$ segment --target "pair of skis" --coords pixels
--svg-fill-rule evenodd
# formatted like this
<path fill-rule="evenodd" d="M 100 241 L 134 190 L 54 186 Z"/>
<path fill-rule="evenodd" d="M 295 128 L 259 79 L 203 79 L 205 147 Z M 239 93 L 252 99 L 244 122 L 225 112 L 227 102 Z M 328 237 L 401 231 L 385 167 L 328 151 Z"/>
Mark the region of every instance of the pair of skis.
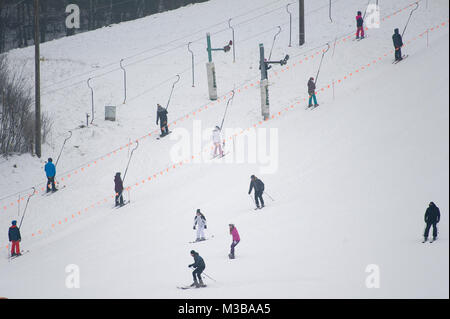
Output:
<path fill-rule="evenodd" d="M 25 254 L 31 252 L 28 250 L 22 250 L 20 254 L 21 255 L 9 256 L 8 258 L 9 260 L 13 260 L 24 255 Z"/>
<path fill-rule="evenodd" d="M 396 64 L 402 61 L 408 57 L 410 55 L 403 55 L 401 60 L 396 60 L 392 62 L 392 64 Z"/>
<path fill-rule="evenodd" d="M 203 242 L 209 240 L 213 239 L 214 237 L 214 235 L 211 235 L 211 237 L 206 238 L 202 240 L 197 240 L 188 242 L 190 243 L 190 244 Z"/>

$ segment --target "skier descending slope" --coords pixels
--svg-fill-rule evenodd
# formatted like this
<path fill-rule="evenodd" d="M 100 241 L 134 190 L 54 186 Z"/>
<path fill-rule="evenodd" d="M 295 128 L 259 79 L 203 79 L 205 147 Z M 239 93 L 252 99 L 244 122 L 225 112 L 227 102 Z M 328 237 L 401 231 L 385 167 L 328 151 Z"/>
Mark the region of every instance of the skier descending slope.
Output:
<path fill-rule="evenodd" d="M 312 100 L 314 100 L 314 106 L 316 107 L 320 105 L 317 102 L 315 91 L 316 87 L 316 85 L 313 77 L 311 77 L 308 82 L 307 87 L 308 85 L 308 93 L 310 97 L 308 107 L 312 107 Z"/>
<path fill-rule="evenodd" d="M 358 11 L 356 16 L 357 26 L 356 39 L 360 39 L 360 35 L 361 35 L 361 39 L 364 39 L 364 30 L 363 23 L 364 21 L 362 16 L 361 11 Z"/>
<path fill-rule="evenodd" d="M 115 187 L 115 194 L 116 192 L 115 201 L 115 207 L 122 206 L 124 206 L 124 202 L 123 195 L 122 195 L 124 187 L 123 186 L 123 182 L 120 175 L 122 174 L 119 172 L 117 172 L 114 179 Z"/>
<path fill-rule="evenodd" d="M 235 247 L 239 244 L 240 240 L 240 237 L 238 232 L 237 229 L 234 224 L 229 224 L 229 227 L 230 233 L 232 236 L 233 241 L 231 246 L 231 250 L 229 256 L 230 259 L 235 259 Z"/>
<path fill-rule="evenodd" d="M 156 123 L 157 125 L 160 124 L 161 131 L 161 135 L 159 136 L 163 137 L 169 134 L 168 125 L 167 126 L 168 119 L 167 117 L 168 111 L 159 104 L 157 104 L 157 119 Z"/>
<path fill-rule="evenodd" d="M 17 256 L 21 256 L 20 250 L 20 246 L 21 236 L 19 228 L 16 226 L 17 222 L 18 221 L 12 220 L 12 225 L 9 229 L 8 236 L 9 236 L 9 240 L 11 243 L 11 257 Z"/>
<path fill-rule="evenodd" d="M 215 147 L 213 157 L 220 156 L 218 157 L 223 157 L 222 141 L 224 143 L 221 136 L 221 128 L 218 126 L 217 125 L 213 131 L 212 139 Z M 217 151 L 219 151 L 219 154 L 217 154 Z"/>
<path fill-rule="evenodd" d="M 194 219 L 194 224 L 193 229 L 195 230 L 197 226 L 197 236 L 196 241 L 203 241 L 205 240 L 204 229 L 206 229 L 207 228 L 205 216 L 201 213 L 200 209 L 197 209 L 196 215 Z"/>
<path fill-rule="evenodd" d="M 402 54 L 401 51 L 402 45 L 403 47 L 402 37 L 399 33 L 399 29 L 397 27 L 394 31 L 394 35 L 392 37 L 395 50 L 395 61 L 398 62 L 402 60 L 403 60 Z"/>
<path fill-rule="evenodd" d="M 49 193 L 50 191 L 55 192 L 57 191 L 55 184 L 56 167 L 55 166 L 52 161 L 52 158 L 48 158 L 48 161 L 44 168 L 45 170 L 48 181 L 47 182 L 47 187 L 46 192 Z M 52 189 L 50 189 L 50 184 L 52 187 Z"/>
<path fill-rule="evenodd" d="M 251 181 L 249 190 L 248 194 L 252 194 L 251 193 L 253 189 L 255 190 L 254 195 L 256 205 L 256 209 L 260 209 L 264 207 L 264 201 L 262 196 L 264 192 L 264 187 L 265 189 L 264 183 L 254 175 L 251 176 Z M 260 203 L 261 201 L 261 207 L 260 205 L 259 201 Z"/>
<path fill-rule="evenodd" d="M 426 228 L 424 234 L 424 242 L 428 241 L 428 237 L 431 226 L 433 227 L 433 240 L 429 242 L 431 243 L 437 239 L 438 230 L 437 229 L 437 224 L 439 223 L 440 219 L 440 211 L 438 207 L 436 206 L 434 202 L 430 202 L 425 214 L 425 218 Z"/>
<path fill-rule="evenodd" d="M 195 287 L 197 288 L 202 287 L 206 287 L 202 280 L 201 275 L 205 268 L 205 263 L 203 259 L 196 251 L 192 250 L 191 251 L 191 255 L 194 259 L 194 263 L 189 265 L 189 269 L 191 267 L 195 268 L 195 269 L 192 274 L 193 274 L 193 278 L 194 282 L 191 285 L 191 287 Z"/>

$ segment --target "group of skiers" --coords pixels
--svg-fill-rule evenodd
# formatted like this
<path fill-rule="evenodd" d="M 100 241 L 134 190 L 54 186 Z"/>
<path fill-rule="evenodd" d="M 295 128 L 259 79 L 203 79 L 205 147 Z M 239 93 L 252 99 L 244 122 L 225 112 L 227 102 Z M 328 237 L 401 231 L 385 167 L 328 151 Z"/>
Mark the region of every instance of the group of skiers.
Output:
<path fill-rule="evenodd" d="M 396 28 L 392 37 L 393 42 L 395 50 L 395 61 L 398 62 L 404 59 L 402 55 L 401 49 L 403 46 L 402 35 L 400 35 L 398 27 Z M 310 78 L 307 84 L 308 90 L 309 99 L 308 108 L 320 106 L 317 101 L 315 90 L 316 90 L 316 83 L 313 77 Z M 360 10 L 359 12 L 358 10 L 356 18 L 356 29 L 357 27 L 356 35 L 356 39 L 365 39 L 364 24 L 364 18 Z M 311 103 L 314 102 L 314 104 Z"/>

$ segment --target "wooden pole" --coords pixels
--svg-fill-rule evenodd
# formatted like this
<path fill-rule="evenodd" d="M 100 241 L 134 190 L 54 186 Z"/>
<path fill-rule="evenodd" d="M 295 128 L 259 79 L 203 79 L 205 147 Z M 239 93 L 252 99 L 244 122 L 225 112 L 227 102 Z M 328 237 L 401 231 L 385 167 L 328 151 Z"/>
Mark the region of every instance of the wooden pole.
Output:
<path fill-rule="evenodd" d="M 40 38 L 39 15 L 40 17 L 39 8 L 39 0 L 34 0 L 34 11 L 35 15 L 34 18 L 35 26 L 34 31 L 35 53 L 35 152 L 38 158 L 42 157 L 41 156 L 41 126 L 40 91 Z"/>

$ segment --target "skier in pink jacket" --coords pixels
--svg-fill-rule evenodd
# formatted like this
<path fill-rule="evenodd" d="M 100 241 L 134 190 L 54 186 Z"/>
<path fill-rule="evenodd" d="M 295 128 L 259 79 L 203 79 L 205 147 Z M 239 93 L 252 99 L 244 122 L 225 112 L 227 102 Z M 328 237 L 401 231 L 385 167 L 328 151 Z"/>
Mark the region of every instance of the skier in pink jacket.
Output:
<path fill-rule="evenodd" d="M 235 258 L 234 251 L 235 248 L 240 241 L 240 237 L 238 232 L 234 224 L 229 224 L 230 232 L 231 236 L 232 234 L 233 241 L 231 247 L 231 251 L 229 255 L 230 260 Z"/>

